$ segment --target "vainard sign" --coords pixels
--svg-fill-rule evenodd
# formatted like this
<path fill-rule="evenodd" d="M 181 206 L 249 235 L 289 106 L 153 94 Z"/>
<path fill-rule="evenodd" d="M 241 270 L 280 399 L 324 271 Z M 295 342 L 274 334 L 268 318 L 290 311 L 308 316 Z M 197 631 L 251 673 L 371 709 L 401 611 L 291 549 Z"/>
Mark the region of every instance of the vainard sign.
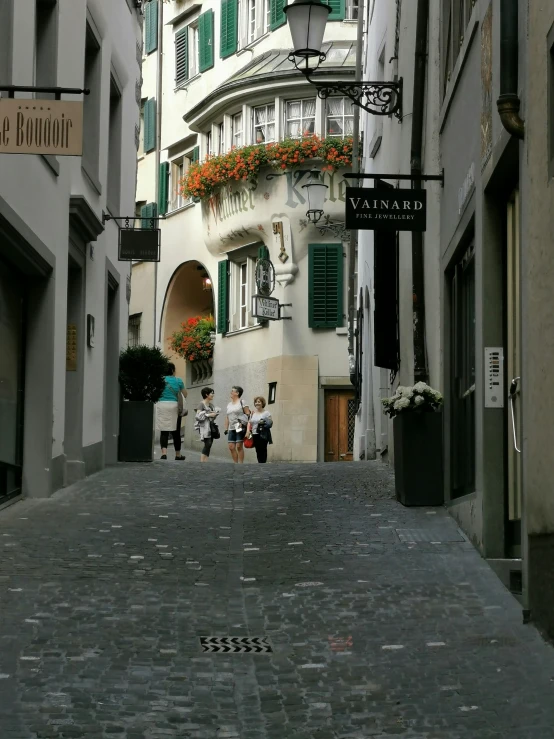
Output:
<path fill-rule="evenodd" d="M 349 229 L 399 231 L 426 231 L 426 190 L 421 189 L 413 190 L 348 187 L 346 191 L 345 227 Z"/>
<path fill-rule="evenodd" d="M 81 156 L 83 139 L 83 102 L 53 100 L 23 99 L 0 98 L 0 153 L 17 154 L 31 154 L 69 156 Z"/>

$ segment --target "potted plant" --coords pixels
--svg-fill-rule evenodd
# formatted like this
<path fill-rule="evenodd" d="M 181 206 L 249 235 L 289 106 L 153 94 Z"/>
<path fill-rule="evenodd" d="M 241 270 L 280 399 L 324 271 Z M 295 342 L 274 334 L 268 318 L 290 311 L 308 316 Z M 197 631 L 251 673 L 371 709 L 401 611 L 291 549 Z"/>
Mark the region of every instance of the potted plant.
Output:
<path fill-rule="evenodd" d="M 168 358 L 156 347 L 141 345 L 128 348 L 120 352 L 119 377 L 122 395 L 120 414 L 119 461 L 153 462 L 153 447 L 154 405 L 160 398 L 164 389 L 167 370 Z"/>
<path fill-rule="evenodd" d="M 442 394 L 423 382 L 419 382 L 412 387 L 399 386 L 393 396 L 382 400 L 385 413 L 393 418 L 395 485 L 397 499 L 406 506 L 442 505 L 444 501 L 443 474 L 442 417 L 441 409 L 443 402 Z"/>
<path fill-rule="evenodd" d="M 171 350 L 191 364 L 190 371 L 187 371 L 187 385 L 196 384 L 208 381 L 212 374 L 212 361 L 213 357 L 215 324 L 213 316 L 205 316 L 199 315 L 186 320 L 169 338 L 169 345 Z"/>

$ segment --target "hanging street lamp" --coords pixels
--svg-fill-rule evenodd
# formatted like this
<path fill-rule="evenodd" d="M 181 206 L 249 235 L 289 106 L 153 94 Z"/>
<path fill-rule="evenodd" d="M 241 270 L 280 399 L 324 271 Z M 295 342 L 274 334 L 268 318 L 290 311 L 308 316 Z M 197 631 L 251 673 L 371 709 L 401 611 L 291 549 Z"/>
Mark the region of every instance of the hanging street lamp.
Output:
<path fill-rule="evenodd" d="M 317 169 L 310 170 L 310 180 L 301 188 L 305 190 L 308 203 L 308 208 L 306 215 L 309 221 L 315 225 L 323 217 L 325 196 L 328 186 L 323 183 L 321 179 L 321 172 Z"/>
<path fill-rule="evenodd" d="M 402 78 L 392 82 L 361 81 L 345 82 L 315 82 L 311 77 L 326 60 L 326 54 L 322 51 L 323 39 L 328 18 L 331 8 L 320 0 L 298 0 L 285 6 L 284 10 L 291 33 L 294 48 L 288 58 L 300 72 L 304 74 L 307 80 L 317 88 L 318 96 L 322 99 L 339 94 L 347 97 L 356 105 L 373 115 L 394 115 L 401 119 L 402 89 Z"/>

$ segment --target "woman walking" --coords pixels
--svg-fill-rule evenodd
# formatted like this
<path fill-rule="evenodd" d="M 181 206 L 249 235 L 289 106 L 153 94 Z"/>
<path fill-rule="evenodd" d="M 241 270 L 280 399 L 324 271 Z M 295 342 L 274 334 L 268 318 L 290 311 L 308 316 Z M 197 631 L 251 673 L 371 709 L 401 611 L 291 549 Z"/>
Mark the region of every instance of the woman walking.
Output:
<path fill-rule="evenodd" d="M 234 463 L 244 463 L 244 454 L 243 443 L 246 433 L 246 428 L 250 414 L 250 410 L 248 406 L 243 405 L 241 398 L 243 393 L 243 388 L 239 386 L 233 386 L 230 393 L 231 400 L 227 407 L 227 413 L 225 421 L 225 429 L 224 433 L 228 436 L 228 447 Z"/>
<path fill-rule="evenodd" d="M 201 441 L 203 441 L 203 446 L 201 454 L 201 462 L 207 462 L 209 458 L 212 445 L 214 440 L 212 433 L 213 429 L 211 424 L 214 422 L 221 409 L 212 404 L 214 393 L 213 388 L 205 387 L 200 391 L 203 399 L 197 410 L 195 418 L 195 428 L 199 431 Z"/>
<path fill-rule="evenodd" d="M 265 410 L 266 402 L 264 397 L 260 396 L 255 396 L 254 401 L 255 411 L 251 414 L 247 429 L 247 437 L 252 436 L 256 453 L 258 463 L 267 463 L 267 450 L 268 444 L 272 444 L 272 440 L 270 428 L 273 424 L 271 414 Z"/>
<path fill-rule="evenodd" d="M 181 454 L 180 417 L 180 411 L 184 406 L 184 399 L 187 394 L 183 381 L 175 376 L 176 369 L 174 363 L 168 363 L 168 373 L 165 378 L 165 388 L 156 406 L 156 429 L 160 431 L 161 460 L 166 460 L 169 435 L 171 434 L 173 438 L 176 460 L 184 460 L 185 456 Z"/>

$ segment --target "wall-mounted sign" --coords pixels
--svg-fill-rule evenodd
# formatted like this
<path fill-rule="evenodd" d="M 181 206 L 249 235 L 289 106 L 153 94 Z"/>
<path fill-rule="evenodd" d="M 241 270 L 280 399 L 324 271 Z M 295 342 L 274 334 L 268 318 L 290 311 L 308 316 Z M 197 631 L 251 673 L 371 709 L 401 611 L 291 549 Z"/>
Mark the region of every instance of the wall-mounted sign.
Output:
<path fill-rule="evenodd" d="M 279 299 L 257 295 L 252 296 L 252 315 L 255 317 L 266 320 L 280 320 L 280 310 Z"/>
<path fill-rule="evenodd" d="M 426 231 L 426 191 L 422 189 L 411 189 L 407 190 L 393 189 L 347 187 L 346 195 L 345 227 L 349 229 L 393 231 Z"/>
<path fill-rule="evenodd" d="M 32 154 L 66 156 L 81 156 L 83 143 L 83 102 L 70 102 L 58 100 L 18 99 L 0 98 L 0 153 L 17 154 Z"/>
<path fill-rule="evenodd" d="M 485 408 L 504 408 L 504 362 L 503 347 L 485 347 L 484 351 L 485 367 Z"/>
<path fill-rule="evenodd" d="M 160 259 L 160 229 L 141 229 L 125 228 L 119 230 L 119 261 L 141 261 L 158 262 Z"/>

